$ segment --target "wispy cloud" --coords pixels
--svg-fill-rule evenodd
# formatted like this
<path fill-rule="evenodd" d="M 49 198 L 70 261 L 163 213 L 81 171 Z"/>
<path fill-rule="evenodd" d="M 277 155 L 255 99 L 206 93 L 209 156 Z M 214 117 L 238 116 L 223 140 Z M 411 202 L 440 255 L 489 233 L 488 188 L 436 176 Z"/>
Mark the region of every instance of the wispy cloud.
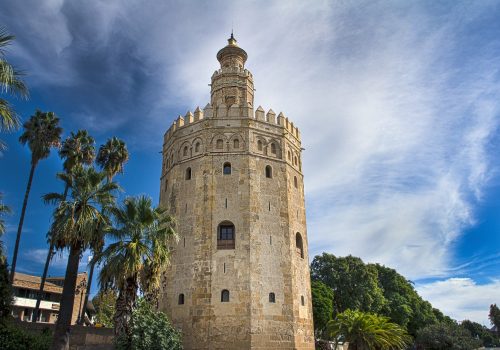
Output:
<path fill-rule="evenodd" d="M 446 311 L 449 316 L 460 321 L 467 319 L 479 322 L 486 326 L 491 326 L 488 318 L 489 306 L 494 303 L 498 303 L 498 292 L 500 289 L 500 280 L 496 279 L 486 284 L 477 284 L 473 279 L 467 278 L 450 278 L 423 285 L 417 285 L 416 289 L 423 298 L 433 301 L 433 306 Z"/>

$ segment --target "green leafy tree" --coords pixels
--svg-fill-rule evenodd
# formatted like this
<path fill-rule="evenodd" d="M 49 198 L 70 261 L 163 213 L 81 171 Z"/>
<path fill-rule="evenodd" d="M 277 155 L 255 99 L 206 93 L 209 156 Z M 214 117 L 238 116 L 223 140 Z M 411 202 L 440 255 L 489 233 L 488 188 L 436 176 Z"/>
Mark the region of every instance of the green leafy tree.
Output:
<path fill-rule="evenodd" d="M 90 136 L 86 130 L 78 130 L 78 133 L 71 132 L 70 136 L 63 141 L 59 154 L 64 161 L 63 165 L 64 173 L 60 173 L 56 176 L 65 182 L 65 187 L 62 201 L 66 200 L 71 180 L 71 175 L 73 170 L 84 165 L 91 165 L 95 157 L 94 138 Z M 37 322 L 41 300 L 43 293 L 49 266 L 51 260 L 54 254 L 54 242 L 52 242 L 50 231 L 49 230 L 48 238 L 49 242 L 49 246 L 42 276 L 34 313 L 33 322 Z M 84 306 L 88 300 L 88 295 L 87 293 Z M 85 313 L 83 309 L 82 318 Z"/>
<path fill-rule="evenodd" d="M 345 342 L 349 342 L 349 350 L 374 350 L 405 349 L 411 342 L 412 338 L 407 334 L 405 329 L 397 324 L 389 321 L 389 318 L 366 312 L 347 310 L 338 314 L 335 319 L 329 321 L 327 328 L 328 335 L 333 339 Z"/>
<path fill-rule="evenodd" d="M 14 36 L 9 34 L 5 27 L 0 27 L 0 93 L 3 94 L 5 93 L 15 97 L 28 98 L 28 89 L 22 79 L 22 73 L 14 67 L 7 61 L 5 48 L 13 42 Z M 0 97 L 0 132 L 9 131 L 18 129 L 20 125 L 19 118 L 12 106 L 8 101 Z M 0 139 L 0 154 L 7 147 Z"/>
<path fill-rule="evenodd" d="M 108 182 L 112 180 L 118 173 L 122 173 L 124 165 L 129 160 L 129 154 L 125 142 L 115 137 L 107 140 L 105 144 L 100 147 L 97 155 L 96 162 L 105 173 L 106 173 Z M 83 306 L 82 315 L 84 315 L 87 303 L 91 290 L 91 289 L 95 266 L 95 258 L 90 263 L 89 280 L 87 286 L 87 290 Z M 95 256 L 99 256 L 101 253 L 104 246 L 104 240 L 96 242 L 91 248 Z M 83 325 L 83 316 L 78 322 Z M 102 227 L 97 228 L 102 230 Z"/>
<path fill-rule="evenodd" d="M 59 318 L 56 325 L 52 350 L 61 350 L 68 348 L 70 326 L 74 302 L 78 267 L 82 252 L 98 240 L 102 240 L 102 231 L 96 229 L 100 225 L 109 226 L 109 219 L 102 215 L 102 208 L 113 206 L 115 202 L 114 192 L 118 189 L 118 185 L 113 182 L 104 183 L 105 175 L 91 167 L 87 168 L 80 167 L 73 171 L 70 186 L 71 195 L 65 201 L 62 193 L 50 193 L 44 196 L 46 202 L 58 203 L 54 216 L 51 232 L 53 236 L 52 239 L 57 249 L 69 249 L 69 254 L 60 306 Z"/>
<path fill-rule="evenodd" d="M 0 321 L 10 315 L 12 302 L 13 302 L 13 297 L 11 285 L 9 283 L 9 278 L 8 271 L 7 262 L 4 256 L 0 254 Z"/>
<path fill-rule="evenodd" d="M 133 311 L 131 322 L 131 341 L 125 336 L 118 337 L 116 343 L 117 350 L 162 350 L 166 349 L 173 350 L 182 350 L 182 342 L 181 333 L 171 325 L 167 317 L 163 312 L 155 311 L 146 300 L 143 299 L 138 302 L 138 307 Z"/>
<path fill-rule="evenodd" d="M 497 333 L 500 337 L 500 310 L 495 303 L 490 306 L 489 318 L 492 325 L 496 327 Z"/>
<path fill-rule="evenodd" d="M 313 316 L 315 332 L 316 336 L 321 338 L 326 327 L 328 323 L 333 317 L 333 299 L 334 295 L 332 289 L 320 281 L 312 281 L 311 286 L 312 299 L 313 311 Z"/>
<path fill-rule="evenodd" d="M 92 302 L 96 310 L 96 323 L 102 324 L 103 326 L 108 328 L 113 327 L 113 317 L 115 313 L 115 304 L 117 297 L 117 293 L 111 289 L 106 290 L 100 290 L 92 300 Z"/>
<path fill-rule="evenodd" d="M 101 286 L 116 288 L 120 292 L 116 304 L 116 312 L 114 317 L 115 335 L 130 337 L 130 320 L 136 304 L 137 293 L 139 288 L 148 300 L 155 300 L 160 284 L 161 275 L 169 262 L 169 252 L 168 243 L 178 238 L 173 228 L 174 223 L 173 218 L 160 208 L 153 208 L 151 199 L 144 196 L 126 198 L 122 207 L 112 208 L 112 213 L 115 219 L 116 227 L 110 230 L 110 236 L 118 241 L 109 245 L 99 256 L 97 260 L 103 264 L 99 278 Z"/>
<path fill-rule="evenodd" d="M 16 267 L 18 251 L 26 209 L 35 169 L 40 160 L 47 158 L 49 156 L 51 148 L 59 146 L 61 137 L 62 129 L 59 125 L 59 118 L 52 112 L 42 112 L 38 109 L 23 126 L 25 130 L 19 139 L 23 145 L 27 144 L 31 151 L 31 167 L 27 187 L 24 198 L 19 222 L 11 267 L 10 282 L 14 281 L 14 275 Z"/>
<path fill-rule="evenodd" d="M 464 320 L 460 325 L 462 327 L 466 329 L 471 333 L 472 337 L 476 339 L 480 339 L 485 347 L 495 347 L 500 346 L 500 340 L 491 333 L 488 328 L 476 322 L 473 322 L 468 320 Z"/>
<path fill-rule="evenodd" d="M 440 322 L 435 324 L 429 325 L 417 331 L 416 344 L 423 349 L 430 350 L 466 350 L 475 349 L 481 346 L 482 340 L 474 339 L 469 331 L 455 323 L 445 322 Z"/>
<path fill-rule="evenodd" d="M 384 308 L 386 301 L 384 297 L 382 289 L 379 287 L 377 269 L 373 266 L 366 266 L 361 259 L 353 256 L 341 257 L 337 257 L 331 254 L 324 253 L 320 256 L 316 256 L 311 265 L 311 276 L 313 280 L 317 280 L 322 282 L 333 290 L 334 294 L 333 304 L 334 313 L 340 313 L 348 309 L 366 311 L 377 313 Z"/>

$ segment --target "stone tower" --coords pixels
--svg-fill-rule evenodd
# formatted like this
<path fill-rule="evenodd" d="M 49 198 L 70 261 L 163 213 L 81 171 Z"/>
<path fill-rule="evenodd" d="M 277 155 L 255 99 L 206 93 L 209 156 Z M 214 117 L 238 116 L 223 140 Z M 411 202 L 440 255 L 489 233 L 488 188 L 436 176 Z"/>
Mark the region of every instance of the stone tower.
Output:
<path fill-rule="evenodd" d="M 276 114 L 271 109 L 266 113 L 261 106 L 254 110 L 254 88 L 252 75 L 245 67 L 247 55 L 231 34 L 228 44 L 216 54 L 221 66 L 211 77 L 211 101 L 203 110 L 199 109 L 177 118 L 164 137 L 160 203 L 176 217 L 180 242 L 172 249 L 171 264 L 166 273 L 160 300 L 160 309 L 166 311 L 174 325 L 182 329 L 185 349 L 285 349 L 314 350 L 314 342 L 302 167 L 300 132 L 282 113 Z"/>

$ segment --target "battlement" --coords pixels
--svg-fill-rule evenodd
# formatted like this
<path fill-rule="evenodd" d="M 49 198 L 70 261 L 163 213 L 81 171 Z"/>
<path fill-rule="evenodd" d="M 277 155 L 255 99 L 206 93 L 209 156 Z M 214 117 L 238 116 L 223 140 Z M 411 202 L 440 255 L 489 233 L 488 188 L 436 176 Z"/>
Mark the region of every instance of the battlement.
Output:
<path fill-rule="evenodd" d="M 224 105 L 219 106 L 217 112 L 217 116 L 214 117 L 216 114 L 209 102 L 202 110 L 198 106 L 193 113 L 189 111 L 183 116 L 179 115 L 174 121 L 169 129 L 165 132 L 165 141 L 174 135 L 176 131 L 183 128 L 211 118 L 216 119 L 229 118 L 242 119 L 239 115 L 241 107 L 233 104 L 229 109 Z M 289 132 L 289 134 L 300 140 L 300 130 L 281 112 L 277 115 L 271 108 L 267 113 L 260 105 L 254 112 L 252 108 L 244 108 L 249 116 L 243 117 L 275 126 L 281 127 Z"/>
<path fill-rule="evenodd" d="M 213 79 L 222 74 L 233 73 L 234 73 L 247 77 L 253 78 L 253 76 L 251 72 L 244 68 L 238 67 L 224 67 L 214 71 L 214 72 L 211 78 Z"/>

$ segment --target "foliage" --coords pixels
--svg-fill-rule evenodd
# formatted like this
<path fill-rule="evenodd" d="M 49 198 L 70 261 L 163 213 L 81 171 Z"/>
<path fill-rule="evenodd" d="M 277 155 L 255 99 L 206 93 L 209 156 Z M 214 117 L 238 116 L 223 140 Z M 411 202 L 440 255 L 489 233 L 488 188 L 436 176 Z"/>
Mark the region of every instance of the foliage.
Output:
<path fill-rule="evenodd" d="M 40 160 L 48 157 L 52 147 L 58 147 L 60 144 L 60 140 L 62 129 L 59 125 L 59 118 L 52 112 L 41 112 L 40 110 L 36 110 L 35 115 L 31 116 L 29 120 L 23 124 L 24 131 L 19 140 L 23 145 L 28 144 L 32 154 L 31 159 L 32 165 L 36 165 Z"/>
<path fill-rule="evenodd" d="M 489 318 L 492 325 L 496 327 L 497 331 L 497 334 L 500 335 L 500 310 L 495 303 L 490 306 Z"/>
<path fill-rule="evenodd" d="M 477 348 L 481 346 L 481 341 L 473 338 L 470 333 L 466 328 L 462 327 L 455 323 L 445 322 L 440 322 L 435 324 L 429 325 L 417 331 L 416 344 L 423 349 L 430 350 L 468 350 Z"/>
<path fill-rule="evenodd" d="M 491 347 L 500 346 L 500 338 L 496 337 L 490 332 L 488 328 L 478 323 L 467 320 L 465 320 L 459 325 L 468 330 L 471 334 L 473 338 L 481 340 L 484 346 Z"/>
<path fill-rule="evenodd" d="M 86 130 L 79 130 L 76 134 L 73 131 L 68 138 L 62 142 L 62 145 L 59 151 L 60 158 L 64 159 L 63 167 L 66 173 L 70 173 L 75 168 L 82 165 L 90 165 L 94 161 L 95 155 L 94 138 L 90 136 Z"/>
<path fill-rule="evenodd" d="M 5 48 L 12 43 L 14 36 L 10 35 L 4 27 L 0 27 L 0 93 L 6 93 L 15 97 L 28 98 L 28 90 L 21 77 L 23 74 L 10 64 L 5 57 Z M 12 106 L 7 100 L 0 98 L 0 132 L 15 130 L 20 126 L 19 118 Z M 0 152 L 6 148 L 5 144 L 0 139 Z"/>
<path fill-rule="evenodd" d="M 446 322 L 453 322 L 450 318 L 444 315 L 438 309 L 433 309 L 431 304 L 421 298 L 415 290 L 412 283 L 393 269 L 377 264 L 364 264 L 362 260 L 353 256 L 343 257 L 336 257 L 330 254 L 324 253 L 320 256 L 316 256 L 311 265 L 311 275 L 313 280 L 321 281 L 332 289 L 334 293 L 333 302 L 334 314 L 350 309 L 374 313 L 389 317 L 391 321 L 407 329 L 410 335 L 415 336 L 419 328 L 441 321 Z"/>
<path fill-rule="evenodd" d="M 96 323 L 102 324 L 105 327 L 113 327 L 113 318 L 115 311 L 115 302 L 117 297 L 117 293 L 113 290 L 109 289 L 105 291 L 103 290 L 98 292 L 96 296 L 91 300 L 96 310 Z"/>
<path fill-rule="evenodd" d="M 356 350 L 367 349 L 385 350 L 388 349 L 405 349 L 410 343 L 412 338 L 407 334 L 405 329 L 397 324 L 390 322 L 389 318 L 366 312 L 347 310 L 338 314 L 335 319 L 329 321 L 327 328 L 327 332 L 332 339 L 349 342 L 349 347 Z"/>
<path fill-rule="evenodd" d="M 0 320 L 4 319 L 10 314 L 12 301 L 13 301 L 13 296 L 11 286 L 9 282 L 9 278 L 7 264 L 5 257 L 0 253 Z"/>
<path fill-rule="evenodd" d="M 50 331 L 46 329 L 39 333 L 32 333 L 21 328 L 8 320 L 0 321 L 0 342 L 2 350 L 17 350 L 21 349 L 40 350 L 48 350 L 52 339 L 52 335 Z"/>
<path fill-rule="evenodd" d="M 323 332 L 326 328 L 327 323 L 332 319 L 333 313 L 333 290 L 320 281 L 312 281 L 311 286 L 312 299 L 313 309 L 313 317 L 314 321 L 315 333 L 317 337 L 322 337 Z"/>
<path fill-rule="evenodd" d="M 181 333 L 172 326 L 166 315 L 162 312 L 154 311 L 152 307 L 143 299 L 138 302 L 138 307 L 134 310 L 132 318 L 131 337 L 131 347 L 125 337 L 118 337 L 116 347 L 119 350 L 161 350 L 165 349 L 174 350 L 182 350 L 182 344 Z"/>
<path fill-rule="evenodd" d="M 144 196 L 125 198 L 123 206 L 110 209 L 116 221 L 116 228 L 111 228 L 109 235 L 118 240 L 111 244 L 104 250 L 99 259 L 103 264 L 100 274 L 100 282 L 102 286 L 113 286 L 120 290 L 124 289 L 127 278 L 135 278 L 144 294 L 153 293 L 160 285 L 161 274 L 168 264 L 169 252 L 168 244 L 178 238 L 174 229 L 174 220 L 162 208 L 153 208 L 151 198 Z"/>
<path fill-rule="evenodd" d="M 123 172 L 123 168 L 124 164 L 128 161 L 129 157 L 128 151 L 124 142 L 116 137 L 107 140 L 106 144 L 102 145 L 99 150 L 96 160 L 97 163 L 107 175 L 109 182 L 117 174 Z"/>
<path fill-rule="evenodd" d="M 311 265 L 311 275 L 313 280 L 319 280 L 332 289 L 334 293 L 333 306 L 334 310 L 334 314 L 341 313 L 349 309 L 353 310 L 368 311 L 377 313 L 383 308 L 386 301 L 383 295 L 383 291 L 378 284 L 376 267 L 365 265 L 361 259 L 353 256 L 341 257 L 338 258 L 331 254 L 324 253 L 320 256 L 316 256 Z"/>

